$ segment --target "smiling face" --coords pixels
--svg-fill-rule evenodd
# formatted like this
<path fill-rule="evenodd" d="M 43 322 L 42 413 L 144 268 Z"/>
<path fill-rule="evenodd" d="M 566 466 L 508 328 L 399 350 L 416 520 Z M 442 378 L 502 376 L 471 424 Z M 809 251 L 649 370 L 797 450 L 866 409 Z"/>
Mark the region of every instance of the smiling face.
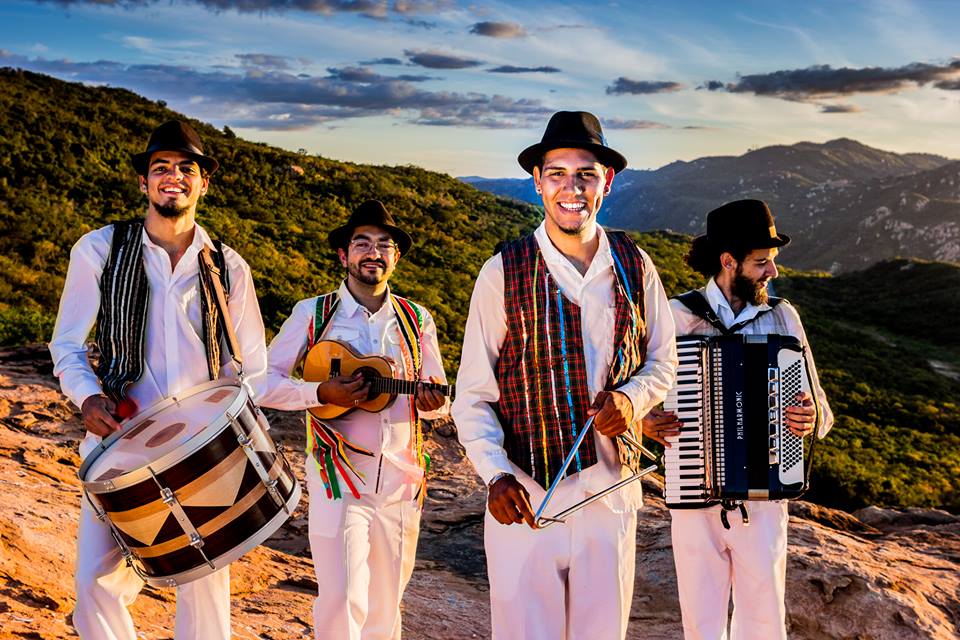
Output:
<path fill-rule="evenodd" d="M 150 209 L 165 218 L 179 218 L 195 210 L 200 196 L 206 193 L 210 179 L 204 175 L 198 163 L 190 156 L 179 152 L 167 151 L 158 151 L 152 155 L 148 166 L 147 175 L 139 178 L 142 191 L 147 194 Z"/>
<path fill-rule="evenodd" d="M 581 236 L 594 225 L 604 197 L 609 192 L 614 176 L 613 169 L 604 167 L 590 151 L 574 148 L 561 148 L 546 152 L 541 167 L 534 167 L 534 179 L 537 189 L 542 195 L 548 231 L 558 231 L 566 235 Z"/>
<path fill-rule="evenodd" d="M 388 231 L 380 227 L 371 225 L 362 225 L 355 228 L 346 249 L 339 249 L 338 253 L 342 265 L 347 269 L 348 278 L 368 286 L 376 286 L 387 281 L 393 272 L 400 257 L 396 244 Z"/>

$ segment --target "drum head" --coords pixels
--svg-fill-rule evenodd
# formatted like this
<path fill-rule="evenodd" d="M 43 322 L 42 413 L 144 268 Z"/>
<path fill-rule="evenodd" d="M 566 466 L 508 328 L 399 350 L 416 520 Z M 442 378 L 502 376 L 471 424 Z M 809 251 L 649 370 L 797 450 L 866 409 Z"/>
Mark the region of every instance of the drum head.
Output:
<path fill-rule="evenodd" d="M 93 463 L 82 479 L 96 482 L 110 480 L 141 468 L 186 444 L 190 440 L 205 430 L 209 425 L 222 419 L 227 410 L 243 392 L 240 386 L 221 385 L 188 393 L 177 397 L 177 401 L 165 400 L 149 408 L 129 423 L 123 431 Z"/>

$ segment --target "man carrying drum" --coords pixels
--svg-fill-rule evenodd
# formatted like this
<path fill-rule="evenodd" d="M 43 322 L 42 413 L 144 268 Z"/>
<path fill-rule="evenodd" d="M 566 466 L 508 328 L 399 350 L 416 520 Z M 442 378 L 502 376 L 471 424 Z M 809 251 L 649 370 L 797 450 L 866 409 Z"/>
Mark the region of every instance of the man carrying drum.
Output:
<path fill-rule="evenodd" d="M 119 422 L 165 398 L 212 379 L 236 376 L 232 363 L 221 366 L 221 334 L 212 290 L 200 276 L 200 251 L 209 246 L 229 292 L 228 308 L 243 360 L 245 379 L 254 394 L 264 383 L 266 360 L 264 330 L 249 266 L 235 251 L 213 240 L 195 221 L 198 201 L 208 190 L 210 176 L 219 167 L 216 159 L 204 154 L 199 136 L 187 122 L 169 121 L 153 131 L 145 151 L 131 158 L 148 205 L 145 218 L 114 223 L 83 235 L 73 247 L 50 350 L 63 392 L 81 411 L 87 434 L 80 446 L 80 458 L 86 458 L 101 440 L 120 428 Z M 83 499 L 79 524 L 75 581 L 77 599 L 72 621 L 81 638 L 135 640 L 137 634 L 127 608 L 142 588 L 144 582 L 125 562 L 107 524 L 99 520 L 90 504 Z M 175 632 L 177 640 L 230 639 L 229 571 L 224 569 L 178 587 Z M 86 339 L 94 326 L 101 356 L 96 368 L 88 361 Z"/>
<path fill-rule="evenodd" d="M 411 250 L 412 237 L 396 225 L 391 214 L 380 201 L 370 200 L 356 208 L 346 223 L 330 232 L 327 239 L 347 273 L 337 290 L 299 301 L 269 347 L 268 388 L 262 405 L 280 409 L 323 411 L 340 417 L 321 420 L 308 411 L 306 474 L 309 492 L 309 539 L 319 591 L 313 607 L 315 638 L 348 640 L 401 638 L 400 601 L 413 571 L 428 460 L 423 448 L 420 418 L 435 419 L 448 412 L 443 394 L 434 388 L 445 381 L 435 322 L 426 308 L 393 294 L 387 284 L 400 258 Z M 306 356 L 305 378 L 312 356 L 334 340 L 345 353 L 382 356 L 393 362 L 394 377 L 410 385 L 393 384 L 401 393 L 391 405 L 372 413 L 362 405 L 377 391 L 363 375 L 334 374 L 340 363 L 330 367 L 330 378 L 312 382 L 290 377 Z"/>
<path fill-rule="evenodd" d="M 534 514 L 589 416 L 594 424 L 564 480 L 558 486 L 550 504 L 553 514 L 615 484 L 639 464 L 639 451 L 617 438 L 628 431 L 639 441 L 639 418 L 662 400 L 674 382 L 676 359 L 672 320 L 659 276 L 649 257 L 624 233 L 603 230 L 595 219 L 616 174 L 627 165 L 623 156 L 606 145 L 597 117 L 585 112 L 558 112 L 551 119 L 541 142 L 526 149 L 518 158 L 542 196 L 546 218 L 533 234 L 508 244 L 482 267 L 471 299 L 453 413 L 467 454 L 488 487 L 488 509 L 484 526 L 494 639 L 554 640 L 560 638 L 622 639 L 626 633 L 634 584 L 636 509 L 641 506 L 640 482 L 635 482 L 577 511 L 563 523 L 537 530 Z"/>

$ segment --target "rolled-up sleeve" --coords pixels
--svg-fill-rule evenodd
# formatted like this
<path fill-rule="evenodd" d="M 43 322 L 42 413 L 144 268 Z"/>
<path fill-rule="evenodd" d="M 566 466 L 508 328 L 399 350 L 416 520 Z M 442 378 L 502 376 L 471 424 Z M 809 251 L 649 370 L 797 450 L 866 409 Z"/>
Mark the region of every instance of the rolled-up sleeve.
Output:
<path fill-rule="evenodd" d="M 512 472 L 504 445 L 504 433 L 493 407 L 499 401 L 500 393 L 495 371 L 501 349 L 506 337 L 507 329 L 503 298 L 504 282 L 502 260 L 498 254 L 490 259 L 481 270 L 473 290 L 464 336 L 463 348 L 456 386 L 456 399 L 453 404 L 453 414 L 457 427 L 459 439 L 468 457 L 485 483 L 501 472 Z"/>

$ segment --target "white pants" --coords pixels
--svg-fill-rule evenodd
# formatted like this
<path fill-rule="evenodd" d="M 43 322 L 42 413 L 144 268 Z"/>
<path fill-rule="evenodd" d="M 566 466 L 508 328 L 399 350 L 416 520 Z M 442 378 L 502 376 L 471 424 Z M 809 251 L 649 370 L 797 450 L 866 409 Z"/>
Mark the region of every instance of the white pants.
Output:
<path fill-rule="evenodd" d="M 328 500 L 314 462 L 308 457 L 305 468 L 309 491 L 309 540 L 318 586 L 318 595 L 312 607 L 316 640 L 392 640 L 401 638 L 400 601 L 413 572 L 420 522 L 420 507 L 414 498 L 417 487 L 412 484 L 404 484 L 389 494 L 365 494 L 356 499 L 347 491 L 341 500 Z"/>
<path fill-rule="evenodd" d="M 502 525 L 486 510 L 484 533 L 491 599 L 492 635 L 495 640 L 621 640 L 625 637 L 633 594 L 637 518 L 634 509 L 616 512 L 601 500 L 581 509 L 565 521 L 539 530 L 532 530 L 525 524 Z M 583 497 L 564 490 L 574 486 L 561 484 L 547 509 L 548 514 L 557 513 Z M 537 509 L 545 492 L 522 473 L 517 478 L 530 490 L 533 509 Z"/>
<path fill-rule="evenodd" d="M 107 524 L 100 521 L 84 497 L 81 505 L 75 576 L 77 602 L 73 614 L 73 625 L 82 639 L 89 640 L 135 640 L 137 636 L 127 607 L 134 601 L 144 584 L 138 575 L 127 566 Z M 178 587 L 176 595 L 177 604 L 174 635 L 177 640 L 230 640 L 230 601 L 229 568 L 225 568 L 210 575 Z"/>
<path fill-rule="evenodd" d="M 744 527 L 739 509 L 727 512 L 730 530 L 723 528 L 719 513 L 720 506 L 705 509 L 672 509 L 672 538 L 685 640 L 725 640 L 731 590 L 734 607 L 730 631 L 733 640 L 786 640 L 784 605 L 788 515 L 786 501 L 746 502 L 750 525 Z"/>

